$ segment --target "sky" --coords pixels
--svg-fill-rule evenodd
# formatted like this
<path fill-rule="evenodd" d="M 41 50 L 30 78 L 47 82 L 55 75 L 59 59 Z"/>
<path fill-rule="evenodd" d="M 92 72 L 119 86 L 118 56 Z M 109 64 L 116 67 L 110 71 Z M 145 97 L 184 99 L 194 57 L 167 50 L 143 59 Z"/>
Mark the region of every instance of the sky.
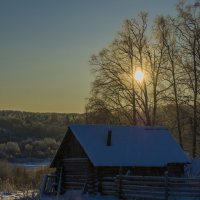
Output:
<path fill-rule="evenodd" d="M 134 17 L 141 11 L 147 11 L 149 14 L 149 22 L 157 15 L 173 15 L 175 11 L 176 0 L 0 0 L 0 110 L 14 110 L 40 112 L 83 113 L 86 101 L 90 94 L 91 83 L 93 78 L 89 61 L 91 55 L 96 54 L 111 43 L 118 31 L 120 30 L 124 20 Z"/>

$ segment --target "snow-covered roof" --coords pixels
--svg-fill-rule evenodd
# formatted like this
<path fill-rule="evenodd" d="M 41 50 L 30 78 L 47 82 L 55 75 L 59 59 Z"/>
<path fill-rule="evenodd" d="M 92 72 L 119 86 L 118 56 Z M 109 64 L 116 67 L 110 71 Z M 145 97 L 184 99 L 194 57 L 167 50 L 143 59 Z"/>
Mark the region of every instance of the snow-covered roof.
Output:
<path fill-rule="evenodd" d="M 176 142 L 172 136 L 167 129 L 161 127 L 129 126 L 119 126 L 97 125 L 71 125 L 70 128 L 74 135 L 81 145 L 85 151 L 92 163 L 96 166 L 163 166 L 169 163 L 185 163 L 190 162 L 186 155 L 181 148 Z M 107 138 L 109 129 L 112 131 L 112 141 L 111 146 L 107 146 Z"/>
<path fill-rule="evenodd" d="M 142 167 L 149 166 L 164 166 L 169 163 L 186 163 L 190 162 L 187 156 L 175 140 L 167 129 L 162 127 L 138 126 L 131 126 L 109 125 L 70 125 L 69 128 L 75 137 L 81 145 L 90 160 L 94 166 L 138 166 Z M 111 142 L 111 146 L 107 146 L 108 130 L 112 131 Z"/>

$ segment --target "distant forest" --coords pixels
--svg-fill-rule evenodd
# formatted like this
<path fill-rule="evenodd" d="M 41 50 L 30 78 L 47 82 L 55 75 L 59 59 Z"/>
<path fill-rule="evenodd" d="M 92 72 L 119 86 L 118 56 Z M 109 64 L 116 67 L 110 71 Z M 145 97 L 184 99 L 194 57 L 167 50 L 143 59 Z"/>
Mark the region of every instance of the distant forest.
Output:
<path fill-rule="evenodd" d="M 37 113 L 14 111 L 0 111 L 0 159 L 4 159 L 12 161 L 23 159 L 51 159 L 55 154 L 67 130 L 67 126 L 70 124 L 78 124 L 82 123 L 93 124 L 127 124 L 119 121 L 120 115 L 110 115 L 101 109 L 97 111 L 92 113 L 79 114 L 75 113 L 65 114 L 67 113 Z M 159 108 L 158 117 L 159 120 L 158 125 L 164 126 L 168 128 L 172 133 L 178 141 L 178 134 L 176 121 L 174 120 L 175 110 L 175 105 L 170 104 Z M 183 136 L 183 149 L 192 155 L 192 127 L 191 110 L 186 107 L 182 107 L 181 112 Z M 200 155 L 200 148 L 197 144 L 197 155 Z M 197 140 L 199 145 L 200 140 L 200 136 L 197 134 Z M 120 117 L 123 119 L 123 116 Z"/>
<path fill-rule="evenodd" d="M 78 123 L 82 123 L 84 120 L 83 115 L 73 113 L 69 114 L 59 113 L 37 113 L 14 111 L 0 111 L 0 159 L 4 159 L 11 160 L 27 158 L 52 158 L 55 153 L 67 129 L 68 124 Z"/>

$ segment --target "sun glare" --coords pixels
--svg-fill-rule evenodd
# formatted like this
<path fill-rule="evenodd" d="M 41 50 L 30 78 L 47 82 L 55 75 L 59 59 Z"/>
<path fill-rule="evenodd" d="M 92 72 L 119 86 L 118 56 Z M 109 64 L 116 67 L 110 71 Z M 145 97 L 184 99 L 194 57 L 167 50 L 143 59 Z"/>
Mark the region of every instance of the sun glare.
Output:
<path fill-rule="evenodd" d="M 144 78 L 144 74 L 141 70 L 137 70 L 135 73 L 134 77 L 136 81 L 142 82 Z"/>

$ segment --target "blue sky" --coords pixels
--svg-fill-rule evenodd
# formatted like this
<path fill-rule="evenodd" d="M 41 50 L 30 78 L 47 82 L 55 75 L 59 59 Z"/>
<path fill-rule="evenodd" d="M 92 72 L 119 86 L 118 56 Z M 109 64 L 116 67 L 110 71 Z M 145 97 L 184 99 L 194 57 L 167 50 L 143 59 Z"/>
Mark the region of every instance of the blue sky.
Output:
<path fill-rule="evenodd" d="M 175 12 L 175 6 L 177 1 L 173 0 L 0 0 L 0 94 L 0 109 L 8 109 L 41 112 L 84 112 L 84 108 L 86 99 L 89 95 L 90 85 L 93 78 L 90 72 L 89 60 L 91 55 L 98 52 L 112 41 L 118 31 L 120 31 L 123 21 L 128 18 L 135 17 L 139 11 L 149 11 L 149 21 L 152 21 L 153 17 L 161 14 L 166 15 L 168 14 L 173 15 Z"/>

